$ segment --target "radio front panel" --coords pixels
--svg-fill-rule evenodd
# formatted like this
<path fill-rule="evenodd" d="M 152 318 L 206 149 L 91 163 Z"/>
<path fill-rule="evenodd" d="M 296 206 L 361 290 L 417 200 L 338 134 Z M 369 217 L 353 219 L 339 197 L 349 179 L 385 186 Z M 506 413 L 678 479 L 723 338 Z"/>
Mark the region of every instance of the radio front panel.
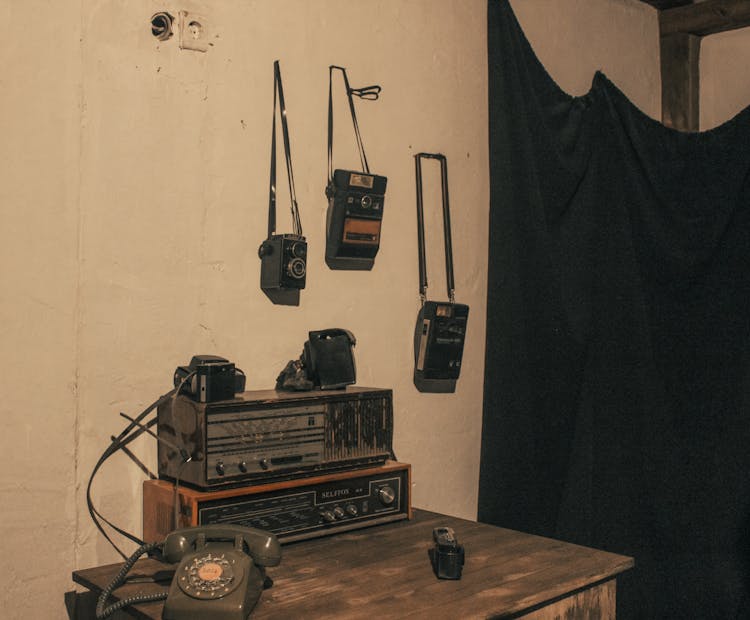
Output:
<path fill-rule="evenodd" d="M 392 454 L 392 391 L 349 386 L 346 390 L 316 391 L 302 394 L 270 391 L 246 392 L 234 400 L 211 403 L 199 403 L 185 397 L 178 397 L 158 409 L 159 459 L 159 476 L 203 489 L 271 480 L 382 463 Z"/>
<path fill-rule="evenodd" d="M 253 527 L 274 533 L 282 543 L 312 538 L 410 518 L 410 465 L 389 461 L 382 466 L 240 488 L 200 491 L 180 486 L 177 493 L 179 522 L 175 524 L 175 489 L 173 484 L 163 480 L 144 481 L 143 506 L 144 541 L 157 541 L 177 527 L 217 524 Z"/>

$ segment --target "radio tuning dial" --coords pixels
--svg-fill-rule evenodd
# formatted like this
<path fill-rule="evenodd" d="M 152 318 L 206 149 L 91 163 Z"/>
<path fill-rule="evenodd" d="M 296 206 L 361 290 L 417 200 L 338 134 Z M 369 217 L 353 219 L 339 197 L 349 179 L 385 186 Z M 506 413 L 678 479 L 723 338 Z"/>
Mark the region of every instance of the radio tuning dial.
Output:
<path fill-rule="evenodd" d="M 340 519 L 344 517 L 345 515 L 344 511 L 341 507 L 337 506 L 336 506 L 333 511 L 335 518 Z"/>
<path fill-rule="evenodd" d="M 384 485 L 378 489 L 378 497 L 383 505 L 390 506 L 395 500 L 396 496 L 395 492 L 392 487 L 388 485 Z"/>

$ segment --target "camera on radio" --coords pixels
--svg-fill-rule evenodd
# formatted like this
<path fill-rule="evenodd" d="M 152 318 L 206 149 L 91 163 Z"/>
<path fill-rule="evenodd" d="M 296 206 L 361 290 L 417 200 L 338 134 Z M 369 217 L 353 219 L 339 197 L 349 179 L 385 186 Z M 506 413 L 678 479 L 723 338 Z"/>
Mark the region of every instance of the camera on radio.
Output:
<path fill-rule="evenodd" d="M 281 289 L 285 288 L 304 289 L 306 280 L 307 243 L 304 236 L 293 234 L 270 235 L 260 246 L 258 253 L 261 260 L 261 289 Z"/>
<path fill-rule="evenodd" d="M 188 366 L 178 366 L 174 372 L 173 381 L 175 387 L 179 392 L 198 402 L 207 403 L 232 399 L 236 393 L 244 392 L 246 380 L 244 372 L 225 358 L 213 355 L 194 355 Z"/>

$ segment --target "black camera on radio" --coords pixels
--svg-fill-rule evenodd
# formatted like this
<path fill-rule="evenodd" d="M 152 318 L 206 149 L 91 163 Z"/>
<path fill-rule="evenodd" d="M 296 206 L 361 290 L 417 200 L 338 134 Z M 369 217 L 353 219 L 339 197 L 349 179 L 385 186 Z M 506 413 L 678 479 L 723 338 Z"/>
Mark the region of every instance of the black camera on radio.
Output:
<path fill-rule="evenodd" d="M 328 199 L 326 248 L 325 259 L 328 266 L 333 269 L 368 270 L 372 269 L 376 255 L 379 250 L 381 227 L 387 178 L 382 176 L 346 170 L 336 169 L 326 189 Z"/>
<path fill-rule="evenodd" d="M 236 393 L 244 392 L 246 380 L 244 372 L 226 359 L 215 355 L 194 355 L 188 366 L 178 366 L 174 372 L 173 381 L 175 387 L 181 394 L 185 394 L 195 401 L 206 403 L 232 399 Z"/>
<path fill-rule="evenodd" d="M 263 242 L 258 251 L 261 262 L 261 288 L 266 291 L 277 289 L 305 289 L 306 278 L 307 243 L 304 236 L 293 234 L 272 235 Z"/>

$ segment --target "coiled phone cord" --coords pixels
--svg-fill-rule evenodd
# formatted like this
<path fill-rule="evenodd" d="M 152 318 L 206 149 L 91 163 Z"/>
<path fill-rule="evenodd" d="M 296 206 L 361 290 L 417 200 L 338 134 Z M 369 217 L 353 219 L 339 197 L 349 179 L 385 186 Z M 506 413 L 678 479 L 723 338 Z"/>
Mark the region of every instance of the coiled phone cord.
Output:
<path fill-rule="evenodd" d="M 105 607 L 106 602 L 116 588 L 123 584 L 127 574 L 138 559 L 144 554 L 155 550 L 161 547 L 161 543 L 144 543 L 128 558 L 112 581 L 103 589 L 97 602 L 96 611 L 96 616 L 97 620 L 101 620 L 108 617 L 118 610 L 130 605 L 163 600 L 167 599 L 167 592 L 137 595 L 129 598 L 120 600 L 110 605 Z"/>

